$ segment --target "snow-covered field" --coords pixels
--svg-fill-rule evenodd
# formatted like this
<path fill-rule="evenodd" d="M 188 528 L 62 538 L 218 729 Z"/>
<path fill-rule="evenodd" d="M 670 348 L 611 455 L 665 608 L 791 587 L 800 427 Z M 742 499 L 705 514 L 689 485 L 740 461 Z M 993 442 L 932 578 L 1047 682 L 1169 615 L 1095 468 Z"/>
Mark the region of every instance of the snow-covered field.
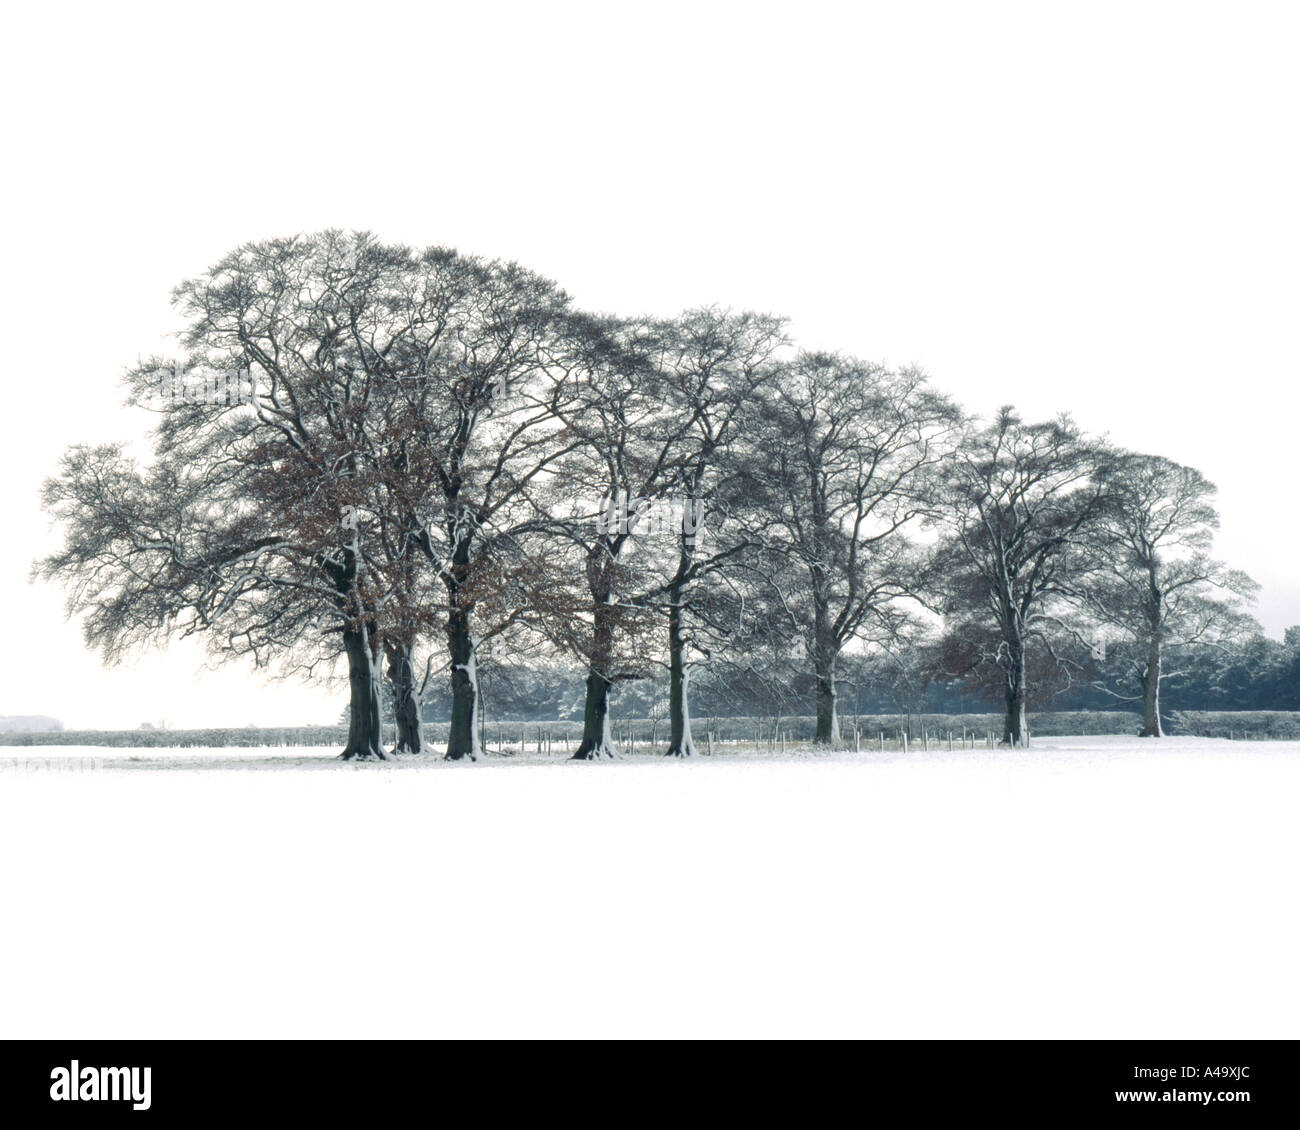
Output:
<path fill-rule="evenodd" d="M 984 1037 L 1293 1037 L 1300 1033 L 1300 743 L 1083 737 L 1036 739 L 1033 750 L 716 756 L 683 763 L 642 756 L 610 764 L 576 764 L 557 758 L 490 758 L 475 767 L 430 760 L 375 766 L 337 763 L 331 750 L 114 750 L 60 747 L 0 749 L 1 1037 L 557 1035 Z"/>

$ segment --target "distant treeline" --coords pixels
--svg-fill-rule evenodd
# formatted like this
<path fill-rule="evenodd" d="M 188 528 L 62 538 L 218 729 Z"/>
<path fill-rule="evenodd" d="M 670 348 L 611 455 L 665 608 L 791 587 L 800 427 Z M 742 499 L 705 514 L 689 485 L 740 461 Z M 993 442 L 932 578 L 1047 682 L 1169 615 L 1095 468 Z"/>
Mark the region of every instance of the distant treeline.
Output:
<path fill-rule="evenodd" d="M 1300 711 L 1300 628 L 1290 627 L 1281 642 L 1257 635 L 1235 649 L 1187 648 L 1178 656 L 1178 668 L 1165 681 L 1161 695 L 1165 711 Z M 998 689 L 978 679 L 939 678 L 925 655 L 896 650 L 890 654 L 853 655 L 841 658 L 838 678 L 839 710 L 849 723 L 855 715 L 941 714 L 953 716 L 1001 709 Z M 698 718 L 759 716 L 771 719 L 794 713 L 813 696 L 815 676 L 802 664 L 791 661 L 766 663 L 700 663 L 692 671 L 692 713 Z M 520 721 L 583 720 L 586 671 L 558 664 L 532 666 L 485 664 L 480 671 L 480 690 L 487 719 Z M 1131 711 L 1141 704 L 1116 698 L 1108 689 L 1122 682 L 1120 671 L 1130 660 L 1123 647 L 1113 647 L 1086 680 L 1054 686 L 1045 678 L 1043 687 L 1056 711 Z M 648 718 L 663 714 L 667 691 L 665 675 L 619 685 L 613 696 L 613 714 Z M 425 722 L 448 722 L 452 697 L 444 680 L 431 680 L 422 704 Z"/>

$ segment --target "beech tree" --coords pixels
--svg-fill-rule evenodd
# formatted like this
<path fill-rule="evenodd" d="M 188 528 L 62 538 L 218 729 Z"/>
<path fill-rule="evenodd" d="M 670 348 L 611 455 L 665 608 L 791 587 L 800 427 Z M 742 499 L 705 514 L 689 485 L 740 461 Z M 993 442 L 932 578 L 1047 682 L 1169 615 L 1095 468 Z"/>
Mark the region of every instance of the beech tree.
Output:
<path fill-rule="evenodd" d="M 369 234 L 326 233 L 246 244 L 224 257 L 207 272 L 178 286 L 174 302 L 189 322 L 182 338 L 190 364 L 217 371 L 245 370 L 254 376 L 254 392 L 246 406 L 166 405 L 159 428 L 159 453 L 183 454 L 198 465 L 241 467 L 238 498 L 281 523 L 278 534 L 286 545 L 318 540 L 329 527 L 335 543 L 307 560 L 333 591 L 335 604 L 349 611 L 341 634 L 351 690 L 351 726 L 345 757 L 380 757 L 380 687 L 385 633 L 396 627 L 388 646 L 401 647 L 415 594 L 404 590 L 402 560 L 384 556 L 374 536 L 382 530 L 381 488 L 401 490 L 393 478 L 405 470 L 391 450 L 401 440 L 391 408 L 399 376 L 391 361 L 408 341 L 411 295 L 419 291 L 419 260 L 407 247 L 381 244 Z M 255 621 L 268 648 L 290 644 L 279 609 L 285 586 L 252 586 L 246 596 L 272 613 Z"/>
<path fill-rule="evenodd" d="M 542 491 L 535 493 L 536 531 L 543 537 L 550 566 L 540 577 L 542 588 L 532 599 L 542 611 L 535 626 L 564 656 L 576 658 L 586 669 L 583 733 L 572 758 L 591 761 L 617 756 L 610 723 L 610 695 L 618 684 L 648 678 L 653 616 L 643 597 L 659 585 L 656 566 L 663 547 L 651 540 L 653 513 L 675 481 L 679 443 L 693 423 L 690 416 L 674 412 L 655 357 L 663 347 L 664 327 L 649 320 L 629 321 L 583 317 L 569 320 L 566 349 L 556 360 L 569 393 L 556 404 L 571 443 Z"/>
<path fill-rule="evenodd" d="M 747 468 L 754 456 L 751 445 L 759 433 L 758 408 L 775 378 L 774 354 L 785 344 L 783 320 L 750 312 L 736 314 L 710 309 L 689 310 L 664 328 L 657 359 L 671 416 L 684 423 L 673 444 L 673 487 L 667 531 L 675 542 L 676 562 L 656 601 L 666 610 L 669 672 L 669 756 L 688 757 L 697 753 L 691 729 L 689 702 L 690 651 L 699 633 L 728 636 L 736 628 L 699 607 L 692 594 L 703 578 L 717 587 L 720 573 L 758 541 L 748 513 L 753 478 Z"/>
<path fill-rule="evenodd" d="M 576 320 L 568 378 L 580 392 L 565 408 L 566 424 L 578 443 L 557 469 L 548 511 L 563 554 L 576 551 L 579 559 L 567 574 L 584 589 L 561 596 L 564 578 L 554 578 L 545 624 L 553 640 L 588 666 L 584 733 L 574 756 L 580 760 L 614 755 L 607 699 L 616 684 L 649 677 L 652 649 L 645 637 L 655 611 L 663 613 L 668 629 L 670 756 L 690 756 L 695 750 L 689 724 L 687 619 L 692 585 L 718 570 L 743 547 L 743 541 L 704 550 L 700 520 L 710 505 L 720 526 L 734 469 L 729 471 L 745 413 L 751 413 L 766 378 L 768 359 L 781 340 L 780 320 L 701 308 L 671 320 L 627 322 L 595 319 Z M 561 519 L 566 500 L 578 503 Z"/>
<path fill-rule="evenodd" d="M 766 548 L 765 586 L 775 612 L 799 641 L 816 678 L 816 741 L 832 744 L 839 740 L 836 676 L 838 659 L 849 642 L 867 635 L 888 639 L 907 619 L 905 599 L 915 593 L 918 559 L 905 533 L 934 509 L 935 473 L 961 417 L 949 399 L 931 389 L 919 369 L 894 370 L 834 353 L 804 353 L 785 366 L 767 402 L 763 435 L 758 441 L 766 499 L 762 518 Z"/>
<path fill-rule="evenodd" d="M 478 749 L 476 647 L 485 632 L 501 631 L 518 612 L 508 613 L 502 623 L 475 626 L 478 596 L 502 587 L 498 574 L 512 561 L 509 526 L 528 484 L 559 451 L 552 385 L 546 383 L 549 330 L 569 301 L 554 284 L 510 263 L 467 257 L 442 247 L 419 251 L 380 244 L 369 235 L 325 234 L 244 246 L 177 291 L 182 310 L 192 318 L 185 343 L 213 364 L 244 365 L 261 374 L 248 428 L 263 444 L 263 458 L 311 466 L 306 482 L 353 481 L 366 484 L 356 509 L 384 534 L 382 554 L 366 539 L 356 570 L 387 576 L 381 599 L 395 613 L 384 643 L 371 652 L 388 651 L 405 717 L 411 716 L 415 634 L 434 617 L 446 642 L 453 706 L 447 757 L 476 757 Z M 415 582 L 417 558 L 442 588 L 440 600 Z M 396 584 L 402 577 L 412 579 L 405 592 Z M 404 745 L 418 741 L 408 726 Z"/>
<path fill-rule="evenodd" d="M 220 656 L 250 656 L 260 665 L 278 658 L 306 674 L 339 655 L 339 633 L 349 662 L 351 724 L 343 758 L 387 757 L 379 741 L 378 688 L 375 673 L 380 595 L 358 570 L 359 532 L 340 525 L 334 505 L 324 502 L 313 513 L 296 504 L 293 539 L 285 537 L 271 498 L 263 494 L 254 505 L 249 477 L 237 461 L 204 468 L 168 452 L 143 471 L 115 445 L 73 448 L 63 458 L 60 473 L 44 486 L 43 503 L 64 527 L 64 546 L 35 565 L 36 574 L 67 584 L 69 613 L 83 616 L 84 637 L 112 663 L 147 645 L 201 633 L 210 651 Z"/>
<path fill-rule="evenodd" d="M 690 657 L 695 631 L 718 631 L 723 625 L 716 616 L 693 615 L 693 590 L 702 578 L 717 583 L 719 572 L 758 541 L 745 511 L 751 499 L 744 497 L 753 479 L 746 467 L 752 455 L 749 444 L 759 431 L 757 409 L 776 375 L 773 356 L 785 342 L 783 320 L 751 312 L 731 313 L 708 308 L 688 311 L 665 327 L 656 363 L 662 376 L 672 414 L 686 423 L 673 446 L 675 491 L 669 530 L 676 542 L 676 563 L 659 597 L 668 621 L 668 757 L 693 757 L 697 751 L 690 726 Z"/>
<path fill-rule="evenodd" d="M 1107 646 L 1117 645 L 1123 667 L 1139 686 L 1144 718 L 1140 736 L 1163 737 L 1160 698 L 1161 682 L 1181 672 L 1166 665 L 1167 657 L 1183 655 L 1194 644 L 1219 646 L 1259 629 L 1242 605 L 1258 588 L 1246 574 L 1232 570 L 1210 556 L 1213 534 L 1220 522 L 1212 501 L 1217 489 L 1199 471 L 1158 456 L 1130 453 L 1117 458 L 1106 478 L 1106 502 L 1089 543 L 1091 567 L 1081 588 L 1086 606 L 1108 636 Z M 1134 699 L 1102 686 L 1118 699 Z"/>
<path fill-rule="evenodd" d="M 1027 742 L 1028 652 L 1032 635 L 1041 635 L 1061 601 L 1076 596 L 1083 569 L 1081 546 L 1094 536 L 1107 484 L 1108 451 L 1105 445 L 1084 435 L 1068 417 L 1027 425 L 1011 407 L 1004 407 L 990 424 L 969 429 L 945 464 L 943 487 L 950 536 L 933 563 L 931 576 L 946 589 L 944 604 L 951 634 L 976 642 L 988 638 L 987 660 L 999 670 L 1006 703 L 1002 744 L 1019 747 Z"/>
<path fill-rule="evenodd" d="M 496 616 L 486 620 L 486 594 L 528 591 L 511 572 L 532 570 L 522 535 L 536 522 L 530 494 L 545 482 L 547 471 L 576 442 L 565 433 L 563 403 L 574 394 L 560 363 L 557 334 L 562 342 L 570 302 L 555 284 L 512 263 L 476 259 L 433 248 L 418 256 L 411 290 L 403 303 L 400 340 L 378 363 L 399 393 L 391 416 L 406 484 L 398 503 L 409 520 L 413 541 L 441 583 L 453 704 L 446 757 L 474 759 L 479 755 L 477 649 L 484 640 L 503 632 L 531 613 L 527 603 L 495 602 Z"/>

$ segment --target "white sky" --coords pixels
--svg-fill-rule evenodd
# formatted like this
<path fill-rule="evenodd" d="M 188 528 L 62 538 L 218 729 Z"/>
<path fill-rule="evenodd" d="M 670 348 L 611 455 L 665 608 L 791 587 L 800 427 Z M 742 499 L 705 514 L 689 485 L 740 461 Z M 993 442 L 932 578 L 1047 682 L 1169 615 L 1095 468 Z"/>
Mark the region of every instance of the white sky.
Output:
<path fill-rule="evenodd" d="M 1300 9 L 1284 4 L 693 4 L 684 5 L 228 4 L 183 10 L 171 5 L 15 9 L 7 15 L 0 84 L 4 105 L 7 392 L 0 469 L 10 495 L 0 565 L 10 636 L 0 658 L 0 714 L 49 713 L 74 726 L 294 724 L 335 720 L 346 696 L 292 684 L 272 685 L 238 667 L 200 676 L 201 653 L 182 647 L 106 673 L 63 617 L 61 592 L 26 580 L 30 560 L 54 544 L 36 494 L 66 444 L 133 437 L 141 425 L 120 408 L 119 374 L 140 354 L 168 350 L 169 289 L 242 241 L 326 227 L 369 228 L 385 238 L 510 257 L 556 279 L 592 309 L 665 313 L 710 302 L 787 314 L 801 343 L 922 366 L 969 408 L 986 411 L 1011 401 L 1032 417 L 1065 409 L 1122 444 L 1196 464 L 1221 486 L 1220 554 L 1264 584 L 1258 615 L 1272 635 L 1300 619 L 1293 466 L 1300 437 L 1297 349 L 1300 169 L 1296 143 Z"/>

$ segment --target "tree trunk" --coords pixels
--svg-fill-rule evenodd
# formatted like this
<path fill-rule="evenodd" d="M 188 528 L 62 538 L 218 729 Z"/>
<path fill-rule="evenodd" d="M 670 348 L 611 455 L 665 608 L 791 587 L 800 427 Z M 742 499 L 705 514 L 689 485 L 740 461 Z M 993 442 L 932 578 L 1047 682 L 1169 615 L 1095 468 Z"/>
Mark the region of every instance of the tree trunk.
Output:
<path fill-rule="evenodd" d="M 472 635 L 469 610 L 459 607 L 453 599 L 447 630 L 451 664 L 451 683 L 452 699 L 448 742 L 445 758 L 453 760 L 467 759 L 477 761 L 481 753 L 480 733 L 477 725 L 478 703 L 478 682 L 475 646 Z"/>
<path fill-rule="evenodd" d="M 1001 744 L 1013 747 L 1023 747 L 1027 745 L 1027 678 L 1024 652 L 1021 646 L 1013 646 L 1005 671 L 1006 707 L 1004 723 L 1004 731 Z"/>
<path fill-rule="evenodd" d="M 396 728 L 396 742 L 394 753 L 424 753 L 421 719 L 421 705 L 416 687 L 412 648 L 409 644 L 397 642 L 387 644 L 388 673 L 393 699 Z"/>
<path fill-rule="evenodd" d="M 612 682 L 608 676 L 613 656 L 614 629 L 613 610 L 609 593 L 594 591 L 595 603 L 593 619 L 593 634 L 586 686 L 583 735 L 578 748 L 572 756 L 573 760 L 593 760 L 616 757 L 609 716 L 609 698 Z"/>
<path fill-rule="evenodd" d="M 833 671 L 830 675 L 817 675 L 817 720 L 815 740 L 819 744 L 829 744 L 833 746 L 839 743 L 841 736 L 837 708 L 837 693 Z"/>
<path fill-rule="evenodd" d="M 815 741 L 819 744 L 837 745 L 841 738 L 837 706 L 836 657 L 833 647 L 825 646 L 820 649 L 815 665 L 817 702 L 817 715 Z"/>
<path fill-rule="evenodd" d="M 1160 716 L 1159 692 L 1162 673 L 1162 654 L 1159 634 L 1153 634 L 1150 642 L 1146 666 L 1143 676 L 1144 702 L 1144 724 L 1139 736 L 1146 737 L 1150 736 L 1159 737 L 1164 736 Z"/>
<path fill-rule="evenodd" d="M 389 760 L 382 746 L 380 692 L 380 671 L 371 647 L 370 633 L 366 625 L 357 626 L 347 625 L 342 633 L 349 669 L 350 703 L 349 731 L 346 748 L 339 757 L 345 760 Z"/>
<path fill-rule="evenodd" d="M 811 591 L 813 607 L 812 657 L 816 684 L 816 727 L 814 740 L 817 744 L 834 746 L 840 739 L 837 705 L 836 669 L 839 647 L 832 628 L 828 601 L 821 568 L 813 568 Z"/>
<path fill-rule="evenodd" d="M 587 676 L 583 734 L 579 747 L 572 756 L 572 760 L 595 760 L 616 757 L 609 716 L 609 693 L 612 683 L 602 673 L 592 668 Z"/>
<path fill-rule="evenodd" d="M 326 568 L 332 575 L 336 591 L 337 608 L 344 615 L 342 636 L 349 674 L 349 732 L 346 746 L 339 758 L 346 760 L 389 760 L 382 746 L 381 672 L 371 623 L 357 593 L 356 585 L 359 556 L 354 530 L 351 543 L 343 548 L 342 563 L 327 563 Z"/>
<path fill-rule="evenodd" d="M 683 606 L 681 588 L 670 591 L 669 608 L 670 697 L 669 707 L 670 744 L 665 756 L 690 757 L 698 754 L 692 736 L 689 709 L 689 671 L 685 655 L 685 640 L 683 628 Z"/>

